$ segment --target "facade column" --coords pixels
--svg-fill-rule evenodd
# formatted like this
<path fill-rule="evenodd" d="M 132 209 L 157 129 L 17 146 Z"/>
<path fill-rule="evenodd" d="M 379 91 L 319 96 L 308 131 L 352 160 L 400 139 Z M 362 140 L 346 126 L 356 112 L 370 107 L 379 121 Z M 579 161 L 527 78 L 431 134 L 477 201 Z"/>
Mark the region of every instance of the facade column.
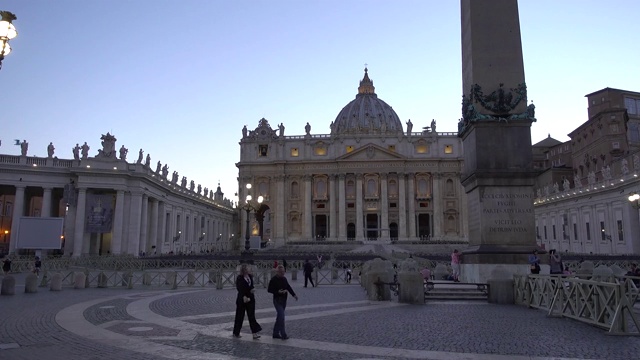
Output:
<path fill-rule="evenodd" d="M 305 193 L 304 204 L 304 233 L 305 241 L 313 241 L 313 236 L 312 209 L 311 205 L 312 195 L 312 177 L 307 174 L 304 178 Z"/>
<path fill-rule="evenodd" d="M 78 188 L 78 196 L 76 208 L 75 225 L 75 229 L 73 241 L 73 257 L 80 257 L 85 250 L 88 252 L 89 249 L 83 249 L 85 226 L 86 197 L 87 188 Z"/>
<path fill-rule="evenodd" d="M 143 252 L 147 255 L 147 246 L 148 240 L 147 242 L 148 228 L 148 217 L 149 199 L 147 195 L 143 193 L 142 200 L 142 204 L 140 234 L 140 240 L 138 252 Z"/>
<path fill-rule="evenodd" d="M 158 217 L 159 203 L 157 199 L 150 199 L 151 207 L 151 214 L 150 221 L 151 219 L 150 229 L 150 233 L 148 245 L 146 246 L 147 250 L 146 249 L 147 254 L 156 254 L 158 249 L 157 245 L 158 241 Z"/>
<path fill-rule="evenodd" d="M 357 174 L 356 177 L 356 238 L 357 241 L 364 241 L 363 216 L 363 174 Z"/>
<path fill-rule="evenodd" d="M 388 175 L 385 173 L 380 174 L 381 184 L 381 195 L 380 199 L 381 209 L 381 227 L 380 236 L 383 241 L 390 241 L 390 232 L 388 210 Z"/>
<path fill-rule="evenodd" d="M 346 207 L 345 184 L 345 174 L 339 174 L 338 177 L 338 236 L 338 240 L 343 241 L 347 241 L 346 220 Z"/>
<path fill-rule="evenodd" d="M 44 188 L 43 191 L 43 196 L 41 213 L 41 217 L 51 217 L 52 201 L 52 189 L 50 188 Z"/>
<path fill-rule="evenodd" d="M 408 203 L 408 209 L 409 231 L 409 238 L 412 240 L 416 238 L 416 223 L 415 200 L 415 182 L 414 173 L 408 173 L 408 195 L 407 199 Z"/>
<path fill-rule="evenodd" d="M 285 220 L 286 216 L 285 201 L 285 186 L 286 176 L 276 176 L 276 204 L 275 219 L 274 223 L 272 218 L 272 224 L 276 225 L 272 229 L 272 235 L 277 245 L 283 245 L 286 241 Z"/>
<path fill-rule="evenodd" d="M 137 193 L 131 192 L 130 210 L 130 214 L 129 225 L 127 233 L 128 243 L 128 248 L 127 253 L 134 256 L 138 256 L 139 249 L 140 245 L 141 225 L 142 201 L 143 203 L 142 193 Z"/>
<path fill-rule="evenodd" d="M 444 235 L 442 230 L 444 213 L 443 212 L 443 197 L 441 184 L 442 180 L 442 176 L 439 172 L 432 175 L 432 200 L 434 212 L 433 221 L 433 230 L 432 234 L 435 239 L 440 240 L 442 239 Z"/>
<path fill-rule="evenodd" d="M 406 175 L 402 173 L 398 173 L 399 207 L 399 231 L 398 235 L 400 240 L 406 240 L 407 234 L 407 223 L 406 196 L 405 185 L 406 179 Z"/>
<path fill-rule="evenodd" d="M 163 202 L 159 202 L 158 207 L 158 235 L 156 239 L 156 244 L 155 242 L 157 254 L 163 254 L 163 245 L 166 238 L 166 226 L 167 228 L 166 220 L 167 216 L 166 215 L 166 204 L 163 200 Z"/>
<path fill-rule="evenodd" d="M 336 203 L 337 199 L 336 194 L 336 186 L 335 182 L 336 176 L 332 173 L 329 177 L 329 237 L 332 241 L 337 239 L 337 222 Z"/>
<path fill-rule="evenodd" d="M 111 249 L 111 253 L 115 255 L 121 254 L 122 250 L 123 231 L 124 217 L 124 207 L 125 195 L 123 190 L 118 190 L 116 196 L 115 213 L 112 234 Z"/>
<path fill-rule="evenodd" d="M 19 224 L 20 219 L 24 214 L 25 192 L 26 186 L 20 185 L 22 186 L 16 186 L 15 193 L 13 208 L 11 228 L 10 236 L 9 253 L 14 253 L 17 248 L 17 235 Z"/>

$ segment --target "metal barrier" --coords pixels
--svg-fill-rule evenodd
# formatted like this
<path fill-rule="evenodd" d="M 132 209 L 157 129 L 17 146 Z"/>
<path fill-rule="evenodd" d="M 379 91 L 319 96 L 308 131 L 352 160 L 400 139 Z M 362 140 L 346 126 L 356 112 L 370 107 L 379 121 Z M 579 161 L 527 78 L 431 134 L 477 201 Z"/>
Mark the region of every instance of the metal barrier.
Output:
<path fill-rule="evenodd" d="M 516 304 L 547 310 L 549 316 L 558 316 L 571 318 L 583 322 L 606 329 L 609 334 L 624 335 L 640 335 L 640 324 L 633 310 L 633 305 L 638 298 L 638 290 L 632 278 L 624 278 L 623 281 L 606 282 L 555 275 L 529 275 L 527 276 L 514 276 L 514 288 Z M 630 323 L 635 326 L 631 328 Z"/>

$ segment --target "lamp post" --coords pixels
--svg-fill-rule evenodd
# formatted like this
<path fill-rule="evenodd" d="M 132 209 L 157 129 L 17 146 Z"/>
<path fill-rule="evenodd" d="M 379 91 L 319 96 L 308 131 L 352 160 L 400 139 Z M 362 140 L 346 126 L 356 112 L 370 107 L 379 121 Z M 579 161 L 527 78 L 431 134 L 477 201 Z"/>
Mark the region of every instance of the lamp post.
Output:
<path fill-rule="evenodd" d="M 258 197 L 257 201 L 253 200 L 251 195 L 249 193 L 252 187 L 250 183 L 246 184 L 247 194 L 245 198 L 245 203 L 240 207 L 246 211 L 246 218 L 245 241 L 245 249 L 242 253 L 244 257 L 251 255 L 250 248 L 250 215 L 251 211 L 258 211 L 260 207 L 263 200 L 262 196 Z"/>
<path fill-rule="evenodd" d="M 8 11 L 0 11 L 0 70 L 2 66 L 2 61 L 6 55 L 7 55 L 11 52 L 11 48 L 9 44 L 9 41 L 17 36 L 17 32 L 12 22 L 18 18 L 12 13 Z"/>

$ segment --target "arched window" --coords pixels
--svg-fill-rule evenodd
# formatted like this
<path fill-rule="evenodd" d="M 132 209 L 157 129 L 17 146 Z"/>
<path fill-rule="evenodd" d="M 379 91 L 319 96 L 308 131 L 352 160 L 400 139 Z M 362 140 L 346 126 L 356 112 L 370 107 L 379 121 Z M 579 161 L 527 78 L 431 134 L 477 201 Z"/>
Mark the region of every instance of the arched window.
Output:
<path fill-rule="evenodd" d="M 297 181 L 293 181 L 291 184 L 291 197 L 294 198 L 298 198 L 299 196 L 299 185 Z"/>
<path fill-rule="evenodd" d="M 265 197 L 268 195 L 268 186 L 267 182 L 261 182 L 259 185 L 259 195 L 261 195 Z"/>
<path fill-rule="evenodd" d="M 449 215 L 447 218 L 446 225 L 446 232 L 449 233 L 453 233 L 457 232 L 456 225 L 456 221 L 454 216 L 453 215 Z"/>
<path fill-rule="evenodd" d="M 367 196 L 371 196 L 372 197 L 377 195 L 377 190 L 376 181 L 373 179 L 369 179 L 367 182 Z"/>

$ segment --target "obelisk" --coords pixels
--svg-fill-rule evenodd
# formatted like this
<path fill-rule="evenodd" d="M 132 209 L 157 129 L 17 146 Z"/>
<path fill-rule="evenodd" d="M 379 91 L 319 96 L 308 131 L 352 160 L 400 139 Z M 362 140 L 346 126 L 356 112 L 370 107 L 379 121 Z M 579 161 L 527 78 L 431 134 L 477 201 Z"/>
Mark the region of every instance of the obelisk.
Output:
<path fill-rule="evenodd" d="M 532 167 L 532 158 L 530 126 L 535 119 L 533 105 L 527 106 L 527 102 L 517 0 L 461 0 L 463 97 L 462 119 L 459 124 L 459 136 L 463 139 L 464 153 L 464 168 L 461 178 L 468 200 L 469 247 L 463 251 L 461 274 L 463 281 L 485 283 L 498 265 L 512 274 L 525 274 L 529 272 L 528 255 L 536 248 L 534 208 L 533 208 L 535 172 Z"/>

